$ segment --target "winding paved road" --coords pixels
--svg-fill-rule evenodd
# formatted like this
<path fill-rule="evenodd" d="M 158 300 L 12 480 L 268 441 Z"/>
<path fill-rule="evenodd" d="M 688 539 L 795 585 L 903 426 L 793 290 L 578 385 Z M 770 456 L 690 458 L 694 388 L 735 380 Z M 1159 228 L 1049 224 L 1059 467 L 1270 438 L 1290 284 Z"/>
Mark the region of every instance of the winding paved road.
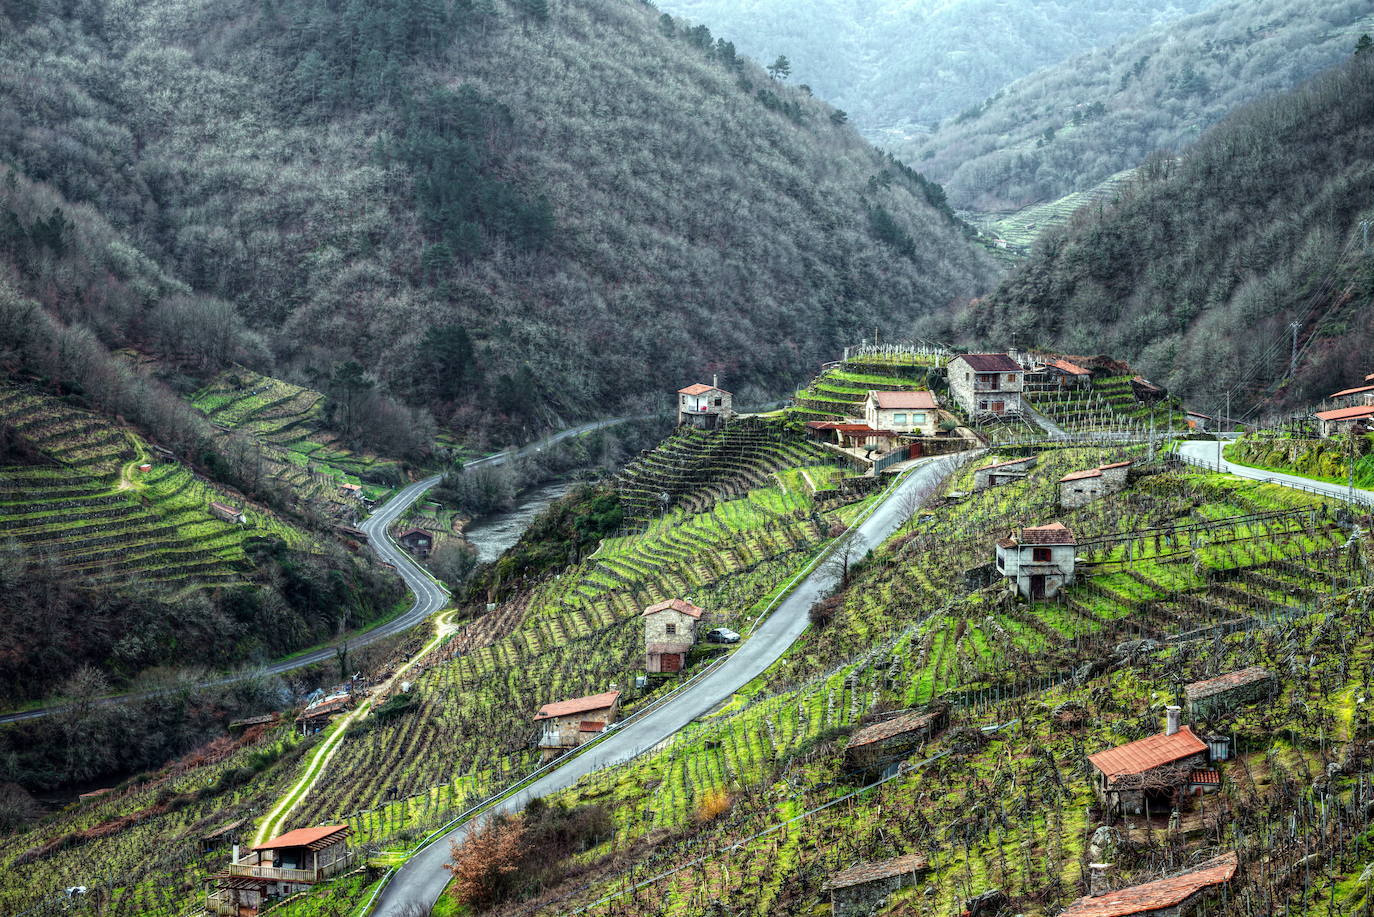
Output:
<path fill-rule="evenodd" d="M 440 480 L 442 476 L 436 475 L 406 486 L 374 512 L 360 527 L 367 536 L 370 545 L 382 560 L 395 568 L 415 598 L 410 609 L 390 621 L 347 638 L 350 648 L 360 648 L 415 626 L 447 605 L 449 594 L 386 535 L 387 528 Z M 533 455 L 561 441 L 621 423 L 633 418 L 620 417 L 586 423 L 564 430 L 524 447 L 504 451 L 467 463 L 465 469 L 504 464 L 518 458 Z M 336 644 L 331 644 L 258 668 L 243 671 L 201 683 L 198 687 L 215 687 L 262 675 L 278 675 L 334 659 Z M 57 706 L 0 715 L 0 725 L 45 717 L 64 708 Z M 101 700 L 102 704 L 120 703 L 128 700 L 150 697 L 167 692 L 151 691 L 109 697 Z"/>
<path fill-rule="evenodd" d="M 1202 441 L 1187 441 L 1180 444 L 1179 453 L 1191 461 L 1200 462 L 1215 469 L 1219 461 L 1221 470 L 1240 477 L 1260 481 L 1268 481 L 1317 493 L 1343 501 L 1350 501 L 1351 491 L 1347 486 L 1259 468 L 1242 465 L 1220 458 L 1216 442 Z M 1374 505 L 1374 491 L 1356 488 L 1353 492 L 1356 501 L 1369 505 Z"/>
<path fill-rule="evenodd" d="M 731 697 L 740 688 L 769 668 L 801 635 L 808 625 L 810 607 L 834 588 L 840 574 L 829 564 L 821 564 L 800 582 L 767 619 L 722 664 L 695 682 L 694 687 L 639 718 L 632 718 L 584 754 L 573 758 L 491 808 L 487 812 L 518 811 L 534 798 L 545 796 L 569 787 L 588 773 L 630 760 L 652 748 Z M 428 913 L 448 882 L 449 841 L 466 837 L 471 821 L 454 828 L 417 853 L 398 870 L 375 904 L 374 917 L 403 917 L 415 913 Z M 957 456 L 928 459 L 911 469 L 875 510 L 848 537 L 853 540 L 852 556 L 858 558 L 884 541 L 904 522 L 911 503 L 901 497 L 934 486 L 954 469 Z"/>

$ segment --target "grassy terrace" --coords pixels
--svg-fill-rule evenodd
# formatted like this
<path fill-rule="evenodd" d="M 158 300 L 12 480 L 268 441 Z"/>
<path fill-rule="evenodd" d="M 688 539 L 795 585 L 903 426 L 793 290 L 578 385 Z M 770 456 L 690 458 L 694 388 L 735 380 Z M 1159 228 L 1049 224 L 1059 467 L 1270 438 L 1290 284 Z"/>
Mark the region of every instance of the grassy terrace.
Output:
<path fill-rule="evenodd" d="M 1222 795 L 1185 814 L 1185 844 L 1195 849 L 1220 841 L 1266 852 L 1289 825 L 1281 799 L 1296 785 L 1279 774 L 1322 774 L 1350 739 L 1353 697 L 1374 652 L 1368 573 L 1334 550 L 1345 535 L 1325 522 L 1216 525 L 1182 550 L 1164 534 L 1118 544 L 1092 554 L 1086 575 L 1062 603 L 1007 602 L 1000 587 L 973 590 L 961 583 L 963 568 L 990 560 L 990 538 L 1014 525 L 1061 518 L 1083 536 L 1202 523 L 1241 513 L 1314 506 L 1301 494 L 1213 475 L 1169 473 L 1147 479 L 1123 496 L 1062 515 L 1052 510 L 1053 482 L 1065 471 L 1121 454 L 1079 449 L 1047 453 L 1029 479 L 936 508 L 894 539 L 861 572 L 835 622 L 803 643 L 731 707 L 683 734 L 665 749 L 626 767 L 595 775 L 561 797 L 566 804 L 600 804 L 612 810 L 617 836 L 581 859 L 586 871 L 576 882 L 548 893 L 559 900 L 536 913 L 564 913 L 625 889 L 628 880 L 608 854 L 637 843 L 635 881 L 691 863 L 688 868 L 590 912 L 610 915 L 653 905 L 666 914 L 808 914 L 822 911 L 824 877 L 857 861 L 923 851 L 933 860 L 934 873 L 882 914 L 956 913 L 967 898 L 994 887 L 1020 897 L 1015 911 L 1050 913 L 1077 896 L 1085 841 L 1100 821 L 1083 765 L 1084 754 L 1157 731 L 1163 706 L 1186 681 L 1255 663 L 1283 673 L 1285 696 L 1221 724 L 1243 756 L 1226 769 Z M 848 794 L 860 783 L 840 766 L 845 735 L 876 711 L 920 705 L 934 698 L 952 701 L 954 731 L 910 759 L 949 755 L 913 773 L 756 839 L 757 833 Z M 1164 818 L 1122 830 L 1148 851 L 1162 851 L 1167 837 Z M 1167 641 L 1152 654 L 1124 663 L 1111 647 L 1140 635 Z M 1323 868 L 1346 893 L 1364 865 L 1356 856 Z M 1199 830 L 1224 799 L 1245 832 Z M 1123 862 L 1118 884 L 1147 879 L 1152 854 Z M 1063 703 L 1082 707 L 1084 726 L 1066 729 L 1054 715 Z M 992 739 L 965 736 L 959 728 L 1012 722 Z M 703 818 L 709 798 L 724 791 L 731 801 L 728 812 Z M 1342 770 L 1336 787 L 1344 799 L 1359 783 L 1358 770 Z M 1107 664 L 1079 680 L 1061 680 L 1088 660 Z M 1203 629 L 1223 621 L 1245 630 L 1228 637 Z M 971 466 L 949 489 L 968 489 Z M 1302 856 L 1282 848 L 1283 863 Z"/>
<path fill-rule="evenodd" d="M 0 387 L 0 419 L 53 463 L 0 469 L 0 529 L 26 549 L 51 552 L 69 570 L 91 585 L 157 584 L 177 589 L 243 583 L 248 564 L 243 543 L 253 536 L 274 535 L 294 546 L 308 545 L 308 536 L 200 478 L 179 463 L 154 460 L 145 442 L 99 417 L 44 394 L 14 386 Z M 244 507 L 249 524 L 240 526 L 221 521 L 210 514 L 208 506 L 213 500 Z M 138 470 L 144 463 L 153 465 L 148 473 Z"/>
<path fill-rule="evenodd" d="M 339 499 L 339 488 L 343 483 L 361 484 L 369 497 L 383 497 L 390 491 L 387 482 L 399 480 L 400 469 L 395 463 L 351 451 L 340 445 L 322 425 L 323 394 L 242 368 L 225 371 L 193 396 L 190 403 L 226 432 L 246 432 L 264 445 L 271 460 L 264 473 L 286 483 L 302 499 L 324 509 Z"/>
<path fill-rule="evenodd" d="M 1132 390 L 1130 375 L 1095 379 L 1092 389 L 1026 393 L 1028 400 L 1035 409 L 1066 429 L 1075 432 L 1086 432 L 1114 429 L 1131 424 L 1148 427 L 1152 418 L 1158 431 L 1183 429 L 1185 425 L 1180 405 L 1173 398 L 1155 405 L 1138 402 Z"/>
<path fill-rule="evenodd" d="M 930 370 L 943 365 L 944 358 L 917 354 L 873 354 L 858 356 L 826 368 L 805 388 L 795 394 L 794 403 L 786 412 L 803 420 L 837 420 L 842 417 L 862 415 L 862 401 L 869 390 L 910 390 L 928 388 L 927 375 Z"/>

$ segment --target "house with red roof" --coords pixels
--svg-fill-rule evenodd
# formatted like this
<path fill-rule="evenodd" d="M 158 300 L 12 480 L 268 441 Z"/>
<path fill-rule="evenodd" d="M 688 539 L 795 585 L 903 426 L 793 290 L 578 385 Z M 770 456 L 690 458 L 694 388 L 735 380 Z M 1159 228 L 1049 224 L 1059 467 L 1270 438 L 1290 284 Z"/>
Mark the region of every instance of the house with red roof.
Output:
<path fill-rule="evenodd" d="M 355 851 L 349 850 L 346 841 L 353 831 L 345 824 L 295 829 L 254 846 L 241 858 L 237 844 L 226 871 L 213 877 L 207 900 L 207 911 L 212 914 L 245 917 L 257 914 L 268 902 L 307 890 L 313 885 L 341 874 L 351 868 L 355 859 Z"/>
<path fill-rule="evenodd" d="M 698 383 L 677 390 L 678 426 L 690 426 L 702 429 L 716 430 L 722 427 L 733 417 L 732 394 L 718 387 L 718 379 L 715 375 L 711 384 Z"/>
<path fill-rule="evenodd" d="M 1374 406 L 1374 384 L 1367 381 L 1360 385 L 1339 391 L 1327 396 L 1327 400 L 1332 402 L 1332 408 L 1339 408 L 1363 406 Z"/>
<path fill-rule="evenodd" d="M 1125 489 L 1129 479 L 1129 471 L 1134 461 L 1127 460 L 1069 473 L 1059 480 L 1059 503 L 1061 508 L 1068 509 L 1077 508 Z"/>
<path fill-rule="evenodd" d="M 1313 415 L 1318 422 L 1320 437 L 1327 438 L 1352 432 L 1361 433 L 1374 430 L 1374 404 L 1369 405 L 1360 405 L 1318 412 Z"/>
<path fill-rule="evenodd" d="M 864 416 L 866 424 L 873 429 L 926 436 L 933 436 L 937 432 L 940 417 L 938 401 L 931 391 L 869 391 L 864 402 Z"/>
<path fill-rule="evenodd" d="M 545 762 L 551 761 L 568 751 L 593 740 L 618 718 L 620 691 L 612 691 L 543 705 L 534 717 L 534 721 L 539 727 L 538 747 Z"/>
<path fill-rule="evenodd" d="M 1039 369 L 1041 375 L 1046 377 L 1060 389 L 1091 388 L 1093 376 L 1090 370 L 1063 358 L 1055 358 L 1046 361 Z"/>
<path fill-rule="evenodd" d="M 996 568 L 998 573 L 1012 582 L 1020 596 L 1034 601 L 1053 599 L 1062 589 L 1074 583 L 1077 543 L 1073 532 L 1060 522 L 1025 528 L 996 543 Z"/>
<path fill-rule="evenodd" d="M 671 599 L 650 606 L 644 610 L 642 617 L 645 627 L 646 671 L 652 674 L 669 674 L 678 672 L 685 666 L 688 654 L 696 641 L 696 626 L 703 614 L 703 609 L 683 599 Z"/>
<path fill-rule="evenodd" d="M 946 368 L 947 381 L 951 395 L 970 417 L 1016 415 L 1022 413 L 1022 395 L 1025 385 L 1025 369 L 1007 353 L 995 354 L 962 354 L 950 360 Z"/>
<path fill-rule="evenodd" d="M 1181 707 L 1166 707 L 1167 724 L 1164 732 L 1090 755 L 1088 759 L 1096 772 L 1095 789 L 1108 809 L 1130 815 L 1142 815 L 1148 812 L 1166 813 L 1178 806 L 1193 784 L 1203 785 L 1214 783 L 1206 773 L 1209 766 L 1209 746 L 1189 726 L 1181 725 Z"/>
<path fill-rule="evenodd" d="M 1106 887 L 1107 868 L 1102 864 L 1091 864 L 1092 877 L 1089 895 L 1078 899 L 1060 913 L 1059 917 L 1188 917 L 1201 911 L 1210 900 L 1234 879 L 1239 864 L 1236 852 L 1230 852 L 1206 861 L 1191 869 L 1166 878 L 1115 890 Z"/>
<path fill-rule="evenodd" d="M 434 534 L 418 527 L 410 527 L 396 536 L 396 540 L 411 554 L 418 557 L 426 557 L 432 552 L 434 544 Z"/>

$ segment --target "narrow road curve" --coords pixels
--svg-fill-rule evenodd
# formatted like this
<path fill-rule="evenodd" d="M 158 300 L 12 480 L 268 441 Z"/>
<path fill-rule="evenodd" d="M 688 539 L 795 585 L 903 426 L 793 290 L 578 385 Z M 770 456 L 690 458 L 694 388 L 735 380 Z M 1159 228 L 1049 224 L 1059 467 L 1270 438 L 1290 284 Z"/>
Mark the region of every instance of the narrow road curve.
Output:
<path fill-rule="evenodd" d="M 593 771 L 624 763 L 652 748 L 731 697 L 740 688 L 765 671 L 800 637 L 808 625 L 811 606 L 835 587 L 840 573 L 830 564 L 821 564 L 798 585 L 746 642 L 738 646 L 725 662 L 680 696 L 610 734 L 587 753 L 572 759 L 491 808 L 490 813 L 519 811 L 532 799 L 561 791 Z M 464 823 L 436 840 L 403 864 L 379 897 L 372 913 L 378 917 L 402 917 L 414 913 L 428 913 L 448 883 L 449 842 L 465 838 L 473 822 Z M 902 496 L 931 489 L 956 468 L 959 455 L 928 459 L 911 469 L 875 509 L 848 537 L 853 541 L 851 553 L 856 559 L 883 542 L 905 522 L 912 505 Z"/>
<path fill-rule="evenodd" d="M 367 535 L 369 544 L 382 560 L 395 568 L 414 597 L 413 605 L 404 613 L 384 624 L 346 638 L 350 649 L 357 649 L 415 626 L 444 607 L 448 600 L 448 593 L 386 535 L 389 526 L 443 478 L 439 474 L 406 486 L 374 512 L 359 528 Z M 567 439 L 619 424 L 634 418 L 618 417 L 581 424 L 520 448 L 507 450 L 467 463 L 465 469 L 504 464 L 519 458 L 530 456 Z M 214 687 L 264 675 L 278 675 L 334 659 L 336 652 L 335 643 L 258 668 L 245 670 L 201 683 L 198 687 Z M 45 717 L 64 708 L 57 706 L 0 715 L 0 725 Z M 103 705 L 170 693 L 170 689 L 113 696 L 100 700 Z"/>
<path fill-rule="evenodd" d="M 1179 444 L 1179 453 L 1191 461 L 1199 462 L 1242 478 L 1270 482 L 1300 489 L 1343 501 L 1350 501 L 1351 491 L 1347 486 L 1260 468 L 1255 468 L 1231 462 L 1219 456 L 1217 443 L 1206 441 L 1187 441 Z M 1355 501 L 1374 506 L 1374 491 L 1356 488 L 1353 492 Z"/>

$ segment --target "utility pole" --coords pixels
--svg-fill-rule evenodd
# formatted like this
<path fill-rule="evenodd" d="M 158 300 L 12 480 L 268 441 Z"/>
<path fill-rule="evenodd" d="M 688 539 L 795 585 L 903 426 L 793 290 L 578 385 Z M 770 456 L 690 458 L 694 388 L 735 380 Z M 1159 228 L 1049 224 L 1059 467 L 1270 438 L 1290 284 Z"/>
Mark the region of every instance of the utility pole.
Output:
<path fill-rule="evenodd" d="M 1362 220 L 1360 226 L 1363 237 L 1363 247 L 1365 252 L 1368 252 L 1369 248 L 1369 232 L 1371 221 L 1369 220 Z"/>
<path fill-rule="evenodd" d="M 1301 322 L 1295 321 L 1289 324 L 1292 334 L 1290 357 L 1290 368 L 1288 376 L 1290 381 L 1295 377 L 1298 354 L 1298 333 L 1301 327 Z"/>

